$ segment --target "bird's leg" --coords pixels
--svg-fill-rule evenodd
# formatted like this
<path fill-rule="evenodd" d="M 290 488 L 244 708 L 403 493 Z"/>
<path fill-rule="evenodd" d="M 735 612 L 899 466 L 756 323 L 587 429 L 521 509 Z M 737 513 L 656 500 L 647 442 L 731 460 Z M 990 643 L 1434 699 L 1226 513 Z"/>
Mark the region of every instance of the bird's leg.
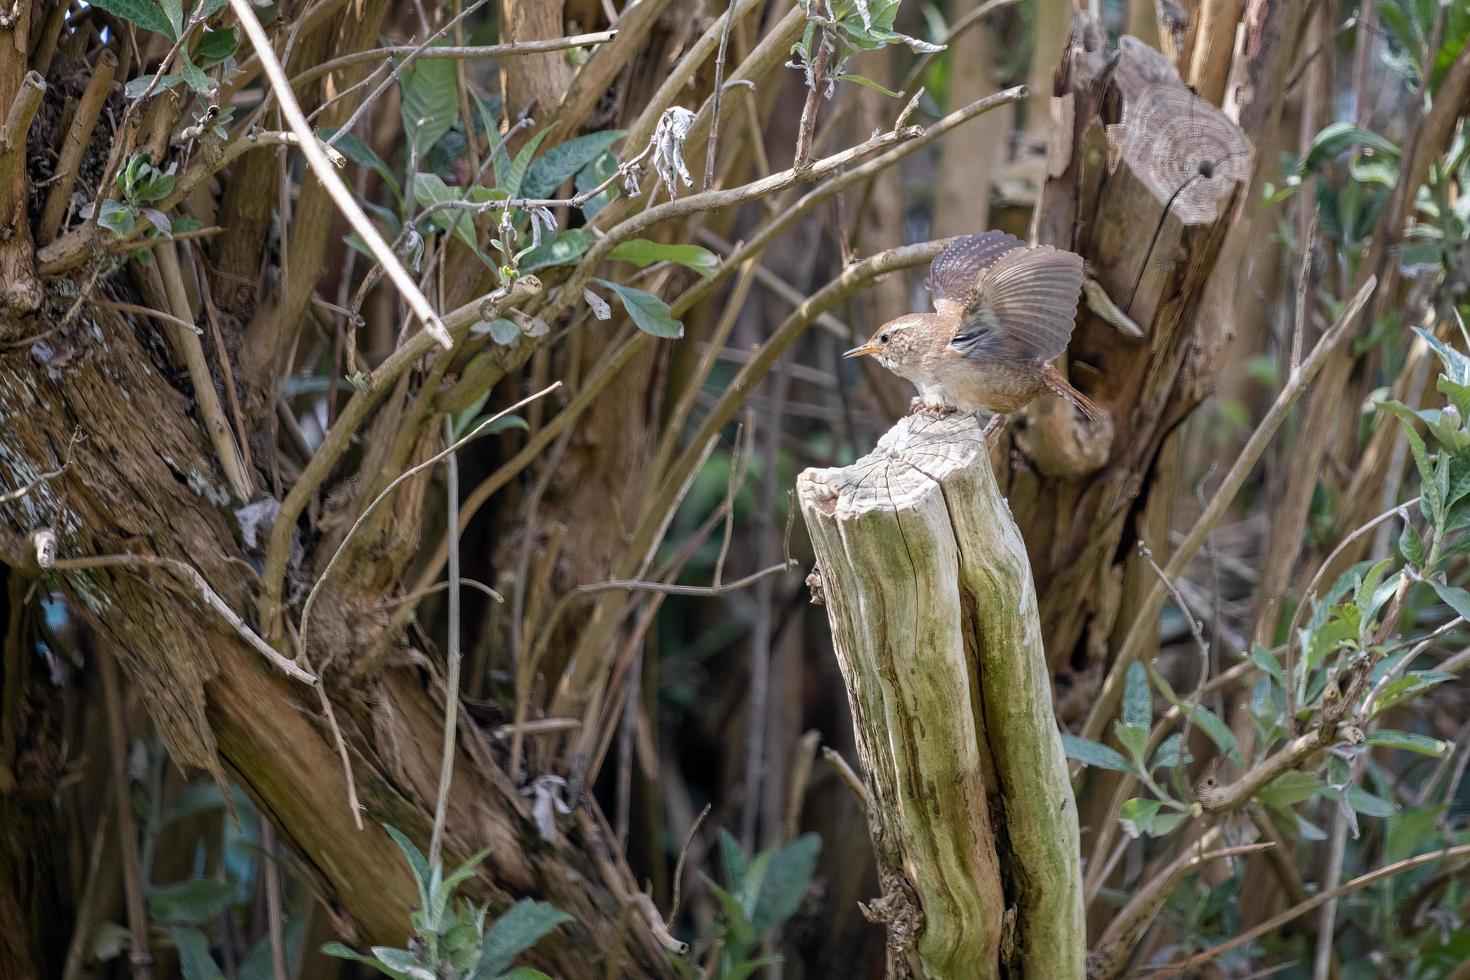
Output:
<path fill-rule="evenodd" d="M 997 445 L 1001 434 L 1009 418 L 1009 414 L 997 412 L 991 416 L 984 428 L 982 434 L 986 441 L 988 447 L 993 448 Z"/>

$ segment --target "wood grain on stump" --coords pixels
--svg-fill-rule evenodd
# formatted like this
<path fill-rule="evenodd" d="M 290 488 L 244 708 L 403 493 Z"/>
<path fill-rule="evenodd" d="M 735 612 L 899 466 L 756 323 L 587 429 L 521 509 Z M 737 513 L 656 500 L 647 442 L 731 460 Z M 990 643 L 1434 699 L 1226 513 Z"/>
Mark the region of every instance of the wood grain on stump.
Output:
<path fill-rule="evenodd" d="M 894 944 L 910 947 L 925 977 L 1018 975 L 1055 978 L 1082 977 L 1084 940 L 1076 813 L 1053 715 L 1034 590 L 1024 544 L 996 483 L 978 421 L 968 415 L 937 419 L 915 415 L 901 420 L 868 456 L 845 468 L 807 470 L 797 479 L 800 504 L 814 544 L 836 652 L 847 689 L 869 795 L 869 824 L 885 885 L 884 908 L 911 901 L 920 924 L 916 934 L 889 935 Z M 894 921 L 910 925 L 916 916 L 891 914 Z"/>

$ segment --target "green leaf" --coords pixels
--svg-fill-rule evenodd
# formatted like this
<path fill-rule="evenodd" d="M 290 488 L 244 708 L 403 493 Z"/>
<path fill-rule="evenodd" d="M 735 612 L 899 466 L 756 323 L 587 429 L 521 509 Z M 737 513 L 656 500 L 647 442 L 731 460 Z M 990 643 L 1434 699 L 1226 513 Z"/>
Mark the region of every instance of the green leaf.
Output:
<path fill-rule="evenodd" d="M 1455 675 L 1437 671 L 1411 671 L 1386 685 L 1375 704 L 1373 715 L 1377 716 L 1395 704 L 1423 693 L 1442 683 L 1455 679 Z"/>
<path fill-rule="evenodd" d="M 1286 684 L 1284 670 L 1281 664 L 1270 650 L 1258 643 L 1252 645 L 1251 655 L 1253 662 L 1270 676 L 1279 688 L 1285 689 Z"/>
<path fill-rule="evenodd" d="M 1422 539 L 1417 529 L 1412 521 L 1405 519 L 1404 526 L 1398 540 L 1398 548 L 1400 553 L 1405 560 L 1416 567 L 1422 567 L 1425 557 Z"/>
<path fill-rule="evenodd" d="M 1423 440 L 1410 422 L 1401 416 L 1400 420 L 1421 478 L 1422 507 L 1427 518 L 1436 526 L 1443 523 L 1444 503 L 1440 489 Z"/>
<path fill-rule="evenodd" d="M 264 936 L 253 945 L 238 972 L 238 980 L 275 980 L 270 934 Z M 305 933 L 305 921 L 300 915 L 285 921 L 282 931 L 285 959 L 288 964 L 296 963 Z"/>
<path fill-rule="evenodd" d="M 1160 768 L 1173 768 L 1193 760 L 1184 749 L 1182 733 L 1176 733 L 1170 735 L 1161 743 L 1148 767 L 1150 772 Z"/>
<path fill-rule="evenodd" d="M 516 956 L 535 945 L 540 939 L 561 923 L 571 921 L 572 917 L 546 902 L 521 899 L 494 922 L 485 937 L 482 953 L 474 975 L 477 980 L 489 980 L 507 968 Z"/>
<path fill-rule="evenodd" d="M 207 97 L 212 95 L 217 87 L 213 81 L 181 51 L 179 59 L 180 65 L 180 73 L 188 87 L 195 92 Z"/>
<path fill-rule="evenodd" d="M 1221 752 L 1237 763 L 1241 762 L 1237 738 L 1231 728 L 1210 709 L 1203 705 L 1191 705 L 1190 710 L 1194 721 Z"/>
<path fill-rule="evenodd" d="M 820 838 L 815 834 L 804 834 L 771 855 L 765 874 L 762 878 L 751 921 L 758 932 L 762 932 L 787 921 L 799 908 L 809 888 L 820 848 Z"/>
<path fill-rule="evenodd" d="M 172 40 L 177 39 L 177 35 L 162 7 L 153 0 L 95 0 L 91 5 L 120 18 L 145 30 L 160 34 Z"/>
<path fill-rule="evenodd" d="M 1127 751 L 1128 755 L 1134 763 L 1135 770 L 1141 770 L 1144 764 L 1143 754 L 1146 750 L 1149 739 L 1149 730 L 1145 728 L 1136 728 L 1125 725 L 1121 722 L 1115 722 L 1113 730 L 1115 736 Z"/>
<path fill-rule="evenodd" d="M 1143 665 L 1135 660 L 1128 668 L 1122 708 L 1122 724 L 1130 728 L 1146 730 L 1151 726 L 1152 716 L 1151 694 Z"/>
<path fill-rule="evenodd" d="M 749 859 L 739 841 L 724 828 L 719 829 L 718 840 L 721 857 L 727 881 L 732 892 L 739 892 L 749 868 Z"/>
<path fill-rule="evenodd" d="M 1158 838 L 1166 836 L 1171 833 L 1190 818 L 1190 814 L 1182 811 L 1172 810 L 1168 810 L 1158 813 L 1153 819 L 1150 836 Z"/>
<path fill-rule="evenodd" d="M 1132 839 L 1151 833 L 1155 819 L 1163 805 L 1161 801 L 1142 798 L 1129 798 L 1120 809 L 1118 818 L 1124 832 Z"/>
<path fill-rule="evenodd" d="M 1258 792 L 1257 797 L 1264 805 L 1279 809 L 1283 809 L 1308 799 L 1325 788 L 1325 784 L 1313 773 L 1293 770 L 1282 774 Z"/>
<path fill-rule="evenodd" d="M 1334 122 L 1325 127 L 1316 135 L 1303 163 L 1304 169 L 1309 169 L 1320 163 L 1334 158 L 1343 151 L 1355 146 L 1366 146 L 1393 159 L 1399 158 L 1402 154 L 1397 144 L 1370 130 L 1347 122 Z"/>
<path fill-rule="evenodd" d="M 508 972 L 502 974 L 495 980 L 553 980 L 547 974 L 529 967 L 516 967 Z"/>
<path fill-rule="evenodd" d="M 430 884 L 432 876 L 427 860 L 419 849 L 402 832 L 391 826 L 385 824 L 384 829 L 395 842 L 403 853 L 415 877 L 420 897 L 420 907 L 428 907 Z"/>
<path fill-rule="evenodd" d="M 234 54 L 238 46 L 238 39 L 234 28 L 228 27 L 218 30 L 206 30 L 195 50 L 195 56 L 208 67 Z"/>
<path fill-rule="evenodd" d="M 836 81 L 846 81 L 858 84 L 892 98 L 900 98 L 904 93 L 892 90 L 872 79 L 855 73 L 845 72 L 836 77 Z"/>
<path fill-rule="evenodd" d="M 1446 742 L 1416 733 L 1381 729 L 1368 734 L 1366 739 L 1367 745 L 1380 746 L 1414 752 L 1434 757 L 1442 756 L 1449 746 Z"/>
<path fill-rule="evenodd" d="M 608 130 L 589 134 L 569 140 L 552 148 L 531 164 L 525 173 L 521 196 L 532 199 L 547 198 L 566 180 L 597 159 L 615 143 L 626 135 L 625 130 Z"/>
<path fill-rule="evenodd" d="M 541 142 L 550 132 L 550 128 L 545 128 L 533 135 L 522 147 L 507 170 L 501 186 L 506 192 L 509 198 L 523 197 L 521 190 L 525 176 L 530 166 L 536 150 Z"/>
<path fill-rule="evenodd" d="M 436 980 L 434 970 L 422 964 L 409 950 L 383 946 L 372 946 L 370 950 L 376 959 L 390 970 L 414 980 Z"/>
<path fill-rule="evenodd" d="M 1060 737 L 1066 756 L 1087 766 L 1125 773 L 1134 773 L 1134 767 L 1116 750 L 1099 742 L 1080 738 L 1069 733 L 1062 732 Z"/>
<path fill-rule="evenodd" d="M 713 277 L 720 263 L 719 257 L 709 250 L 695 244 L 667 244 L 639 238 L 622 242 L 609 253 L 609 258 L 630 262 L 642 268 L 661 261 L 671 261 L 691 269 L 706 279 Z"/>
<path fill-rule="evenodd" d="M 352 162 L 370 169 L 377 173 L 401 203 L 402 197 L 401 187 L 387 164 L 365 143 L 350 133 L 346 133 L 339 136 L 333 146 Z M 317 130 L 317 136 L 324 141 L 329 141 L 338 134 L 336 127 L 324 127 Z"/>
<path fill-rule="evenodd" d="M 1402 811 L 1388 818 L 1388 830 L 1386 835 L 1383 856 L 1385 863 L 1390 864 L 1441 845 L 1440 835 L 1436 833 L 1436 823 L 1448 807 L 1442 804 L 1425 808 Z"/>
<path fill-rule="evenodd" d="M 101 203 L 97 221 L 98 225 L 112 232 L 120 238 L 125 238 L 132 232 L 136 221 L 136 214 L 133 209 L 122 203 L 111 199 L 105 199 Z"/>
<path fill-rule="evenodd" d="M 195 925 L 209 922 L 215 919 L 229 907 L 233 900 L 234 889 L 230 884 L 204 878 L 198 878 L 174 884 L 154 887 L 148 891 L 147 902 L 150 918 L 168 922 Z"/>
<path fill-rule="evenodd" d="M 321 952 L 334 957 L 350 960 L 372 966 L 380 972 L 397 980 L 406 980 L 408 974 L 389 968 L 375 958 L 361 954 L 340 942 L 333 941 L 325 944 L 321 947 Z"/>
<path fill-rule="evenodd" d="M 574 228 L 559 231 L 549 239 L 543 237 L 542 244 L 524 255 L 519 264 L 519 268 L 522 273 L 529 273 L 551 266 L 575 264 L 593 243 L 593 234 L 587 228 Z"/>
<path fill-rule="evenodd" d="M 1348 793 L 1348 801 L 1353 810 L 1368 816 L 1381 817 L 1390 817 L 1400 812 L 1398 806 L 1369 793 L 1358 786 L 1353 786 Z"/>
<path fill-rule="evenodd" d="M 1428 579 L 1428 583 L 1442 601 L 1452 609 L 1459 616 L 1470 619 L 1470 593 L 1463 588 L 1438 581 L 1434 579 Z"/>
<path fill-rule="evenodd" d="M 211 955 L 207 938 L 197 929 L 185 926 L 170 926 L 167 931 L 178 953 L 180 971 L 184 980 L 223 980 L 223 974 Z"/>
<path fill-rule="evenodd" d="M 617 294 L 635 325 L 645 332 L 659 338 L 676 339 L 683 337 L 683 324 L 672 318 L 669 306 L 657 296 L 642 290 L 601 279 L 593 279 Z"/>
<path fill-rule="evenodd" d="M 400 88 L 402 96 L 401 115 L 405 132 L 417 154 L 422 158 L 453 125 L 458 116 L 458 94 L 455 62 L 449 59 L 419 58 L 400 76 Z"/>
<path fill-rule="evenodd" d="M 177 38 L 183 28 L 183 0 L 158 0 L 172 28 L 171 36 Z"/>
<path fill-rule="evenodd" d="M 1359 616 L 1360 627 L 1368 627 L 1377 611 L 1392 592 L 1392 587 L 1380 599 L 1377 594 L 1384 575 L 1393 562 L 1392 558 L 1384 558 L 1371 567 L 1356 591 L 1354 600 Z M 1397 575 L 1389 581 L 1396 585 Z"/>
<path fill-rule="evenodd" d="M 749 977 L 755 976 L 757 971 L 765 967 L 784 962 L 783 957 L 775 955 L 753 959 L 745 960 L 718 973 L 719 980 L 745 980 Z"/>
<path fill-rule="evenodd" d="M 1450 381 L 1461 386 L 1470 385 L 1470 357 L 1446 344 L 1431 332 L 1415 325 L 1414 331 L 1438 356 Z M 1462 415 L 1470 416 L 1470 403 L 1461 408 Z"/>
<path fill-rule="evenodd" d="M 437 175 L 429 173 L 419 173 L 414 176 L 412 183 L 414 197 L 417 204 L 425 208 L 448 201 L 464 200 L 464 188 L 450 187 Z M 455 236 L 473 250 L 478 251 L 478 243 L 472 214 L 460 208 L 446 208 L 435 211 L 430 217 L 430 222 L 445 231 L 452 229 Z"/>

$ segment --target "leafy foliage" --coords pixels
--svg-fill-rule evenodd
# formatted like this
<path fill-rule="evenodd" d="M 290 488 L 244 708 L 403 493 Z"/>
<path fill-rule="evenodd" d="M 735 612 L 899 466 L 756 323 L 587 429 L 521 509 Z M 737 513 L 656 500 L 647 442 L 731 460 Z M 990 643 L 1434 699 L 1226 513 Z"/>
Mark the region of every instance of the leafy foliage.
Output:
<path fill-rule="evenodd" d="M 375 946 L 365 955 L 339 942 L 326 943 L 322 952 L 370 965 L 395 980 L 538 980 L 546 975 L 528 968 L 510 969 L 513 960 L 572 917 L 546 903 L 522 898 L 487 926 L 488 906 L 454 901 L 456 889 L 472 876 L 489 851 L 482 851 L 446 876 L 438 862 L 431 867 L 426 857 L 403 833 L 389 826 L 384 828 L 401 849 L 414 876 L 421 904 L 409 914 L 413 937 L 407 949 Z"/>
<path fill-rule="evenodd" d="M 779 957 L 750 958 L 768 931 L 786 922 L 798 910 L 810 886 L 821 841 L 815 834 L 806 834 L 785 845 L 772 847 L 749 857 L 734 836 L 722 829 L 719 834 L 719 849 L 726 877 L 725 888 L 701 874 L 706 886 L 719 902 L 722 913 L 714 942 L 721 949 L 716 970 L 708 980 L 737 980 L 756 975 L 761 968 L 781 961 Z M 691 965 L 675 959 L 675 966 L 686 979 L 699 976 Z"/>

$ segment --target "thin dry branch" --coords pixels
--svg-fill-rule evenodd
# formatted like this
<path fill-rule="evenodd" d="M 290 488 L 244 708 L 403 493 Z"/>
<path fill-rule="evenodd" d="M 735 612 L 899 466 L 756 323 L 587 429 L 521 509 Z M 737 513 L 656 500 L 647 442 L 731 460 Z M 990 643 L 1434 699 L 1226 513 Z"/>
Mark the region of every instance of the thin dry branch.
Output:
<path fill-rule="evenodd" d="M 217 613 L 251 647 L 285 675 L 309 685 L 317 686 L 318 678 L 278 652 L 248 626 L 208 584 L 200 573 L 187 563 L 177 559 L 139 554 L 125 553 L 56 560 L 51 567 L 58 571 L 81 570 L 110 567 L 157 567 L 169 570 L 193 586 L 207 605 Z"/>
<path fill-rule="evenodd" d="M 476 60 L 534 54 L 602 44 L 611 41 L 617 34 L 616 29 L 557 38 L 474 46 L 433 46 L 430 38 L 430 46 L 416 45 L 391 45 L 352 53 L 337 57 L 300 72 L 289 81 L 292 89 L 298 89 L 332 72 L 356 65 L 399 56 L 430 60 L 443 59 Z"/>
<path fill-rule="evenodd" d="M 315 136 L 292 92 L 290 84 L 265 32 L 248 0 L 228 0 L 257 53 L 290 128 L 300 140 L 300 147 L 309 167 L 333 201 L 385 270 L 387 275 L 433 339 L 448 350 L 454 345 L 449 333 L 422 292 L 343 182 Z"/>

